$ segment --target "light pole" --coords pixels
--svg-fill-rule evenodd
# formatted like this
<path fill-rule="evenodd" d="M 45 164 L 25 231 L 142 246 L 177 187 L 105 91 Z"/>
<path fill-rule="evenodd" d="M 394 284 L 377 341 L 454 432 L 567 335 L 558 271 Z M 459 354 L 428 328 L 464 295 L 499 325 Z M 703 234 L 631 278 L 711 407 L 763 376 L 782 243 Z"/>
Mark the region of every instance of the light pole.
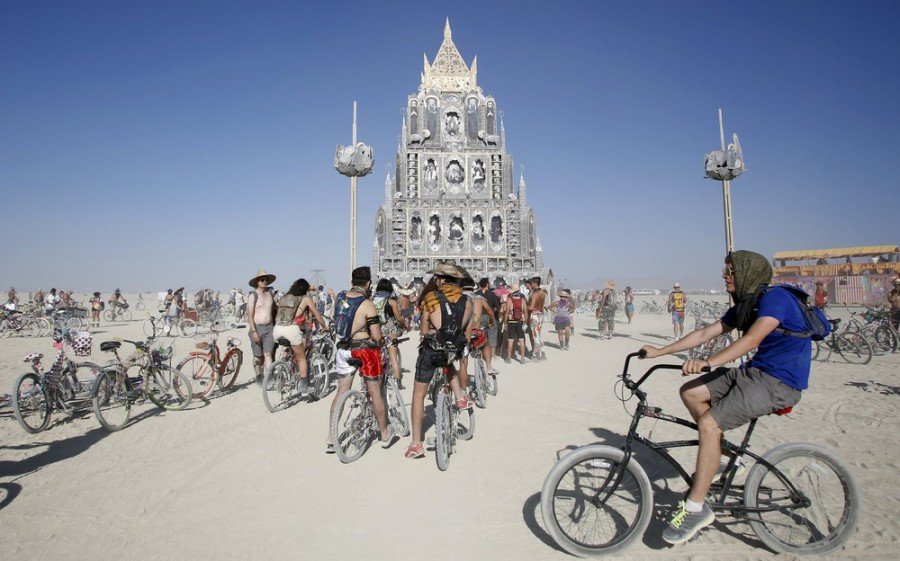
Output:
<path fill-rule="evenodd" d="M 344 176 L 350 177 L 351 195 L 350 238 L 349 242 L 350 250 L 349 264 L 351 273 L 355 268 L 357 229 L 357 186 L 358 178 L 366 175 L 372 171 L 374 164 L 374 156 L 372 147 L 357 141 L 357 102 L 353 101 L 352 143 L 348 146 L 338 145 L 335 155 L 334 164 L 335 169 Z"/>
<path fill-rule="evenodd" d="M 726 147 L 725 140 L 722 108 L 718 109 L 720 140 L 720 149 L 707 154 L 705 162 L 706 172 L 706 177 L 722 181 L 723 195 L 723 207 L 725 227 L 725 242 L 727 255 L 733 251 L 733 228 L 730 181 L 746 171 L 745 164 L 737 134 L 733 134 L 733 142 Z"/>

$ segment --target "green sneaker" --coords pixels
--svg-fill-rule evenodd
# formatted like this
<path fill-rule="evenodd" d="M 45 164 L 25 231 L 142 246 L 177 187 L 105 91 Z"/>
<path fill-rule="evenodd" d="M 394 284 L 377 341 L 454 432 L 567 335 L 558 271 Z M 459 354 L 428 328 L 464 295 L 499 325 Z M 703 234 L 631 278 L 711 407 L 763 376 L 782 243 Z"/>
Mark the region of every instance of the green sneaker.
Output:
<path fill-rule="evenodd" d="M 701 529 L 711 524 L 715 519 L 715 515 L 709 506 L 704 501 L 702 511 L 694 513 L 685 510 L 685 501 L 680 501 L 678 508 L 673 511 L 671 520 L 662 535 L 663 540 L 671 544 L 680 544 L 688 541 Z"/>

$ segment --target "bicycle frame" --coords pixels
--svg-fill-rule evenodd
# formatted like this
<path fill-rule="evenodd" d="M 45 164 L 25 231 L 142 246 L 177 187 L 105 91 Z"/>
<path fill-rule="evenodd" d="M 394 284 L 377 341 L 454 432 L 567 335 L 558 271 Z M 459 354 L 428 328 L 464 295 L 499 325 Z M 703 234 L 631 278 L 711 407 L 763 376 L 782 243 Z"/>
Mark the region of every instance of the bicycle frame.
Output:
<path fill-rule="evenodd" d="M 635 383 L 628 374 L 628 366 L 631 359 L 640 353 L 632 353 L 626 358 L 625 367 L 621 378 L 626 387 L 639 399 L 626 439 L 621 448 L 625 455 L 622 463 L 611 469 L 606 479 L 593 498 L 593 502 L 598 507 L 605 502 L 620 485 L 625 472 L 625 468 L 633 455 L 632 442 L 639 442 L 665 460 L 691 488 L 694 478 L 669 454 L 668 449 L 700 445 L 698 439 L 655 442 L 638 434 L 638 424 L 644 416 L 679 425 L 694 430 L 698 429 L 697 424 L 691 421 L 663 413 L 661 408 L 647 406 L 647 395 L 640 387 L 655 371 L 663 369 L 680 370 L 679 365 L 654 365 Z M 710 504 L 712 511 L 730 511 L 733 517 L 741 517 L 753 513 L 759 513 L 785 509 L 784 505 L 768 507 L 748 507 L 739 502 L 727 502 L 727 498 L 731 490 L 742 490 L 743 486 L 733 484 L 736 473 L 735 464 L 739 456 L 748 456 L 763 466 L 779 479 L 788 488 L 792 504 L 787 508 L 800 508 L 807 507 L 812 503 L 781 471 L 760 456 L 749 450 L 749 441 L 758 419 L 752 419 L 740 445 L 736 445 L 722 437 L 721 448 L 732 453 L 726 468 L 718 481 L 714 481 L 710 491 L 714 495 L 718 492 L 718 499 Z"/>

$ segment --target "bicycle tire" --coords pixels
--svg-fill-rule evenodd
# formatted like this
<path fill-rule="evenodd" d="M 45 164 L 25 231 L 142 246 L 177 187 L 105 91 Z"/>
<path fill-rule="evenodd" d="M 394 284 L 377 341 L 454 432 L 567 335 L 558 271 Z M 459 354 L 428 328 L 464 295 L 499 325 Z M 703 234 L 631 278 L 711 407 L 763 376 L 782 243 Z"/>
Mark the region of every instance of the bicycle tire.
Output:
<path fill-rule="evenodd" d="M 168 366 L 164 365 L 150 369 L 147 373 L 147 379 L 144 391 L 148 398 L 156 405 L 162 409 L 169 411 L 177 411 L 185 409 L 191 402 L 193 395 L 190 379 L 181 372 Z"/>
<path fill-rule="evenodd" d="M 176 365 L 176 369 L 181 372 L 189 379 L 194 397 L 201 399 L 206 399 L 218 385 L 219 376 L 218 371 L 209 364 L 209 359 L 206 353 L 192 352 Z"/>
<path fill-rule="evenodd" d="M 263 385 L 262 391 L 264 403 L 268 411 L 274 413 L 282 409 L 286 408 L 287 404 L 294 396 L 293 366 L 288 360 L 279 360 L 274 363 L 268 368 L 264 374 L 262 383 Z"/>
<path fill-rule="evenodd" d="M 158 326 L 156 320 L 152 318 L 148 318 L 148 319 L 144 321 L 142 328 L 143 332 L 146 337 L 151 339 L 155 339 L 158 333 L 162 332 L 161 326 L 162 325 Z"/>
<path fill-rule="evenodd" d="M 770 512 L 749 514 L 749 521 L 752 529 L 766 545 L 777 552 L 801 555 L 812 554 L 823 555 L 838 549 L 850 538 L 857 524 L 861 505 L 860 491 L 845 461 L 832 451 L 822 446 L 805 443 L 787 443 L 769 450 L 762 457 L 786 476 L 812 503 L 806 508 L 780 508 Z M 790 496 L 785 486 L 764 464 L 756 463 L 748 473 L 744 489 L 744 503 L 746 507 L 776 506 Z M 821 486 L 828 482 L 837 484 L 831 493 L 820 494 Z M 797 467 L 791 460 L 809 458 L 810 464 Z M 777 492 L 780 498 L 767 498 Z M 844 494 L 839 499 L 835 494 Z M 823 513 L 826 509 L 834 512 Z"/>
<path fill-rule="evenodd" d="M 38 337 L 40 333 L 40 328 L 38 324 L 35 320 L 29 320 L 23 324 L 19 332 L 21 337 Z"/>
<path fill-rule="evenodd" d="M 5 320 L 0 320 L 0 338 L 6 337 L 10 335 L 10 326 L 9 321 L 4 319 Z"/>
<path fill-rule="evenodd" d="M 350 463 L 360 458 L 365 452 L 371 443 L 371 412 L 365 398 L 360 391 L 350 390 L 341 396 L 335 409 L 335 413 L 331 421 L 331 434 L 336 454 L 342 463 Z"/>
<path fill-rule="evenodd" d="M 398 436 L 405 437 L 409 435 L 411 430 L 410 426 L 409 413 L 406 408 L 405 402 L 397 384 L 396 380 L 393 376 L 389 376 L 386 382 L 386 389 L 385 396 L 388 412 L 388 419 Z"/>
<path fill-rule="evenodd" d="M 488 374 L 486 380 L 486 393 L 492 396 L 496 396 L 498 392 L 498 379 L 496 374 Z"/>
<path fill-rule="evenodd" d="M 879 355 L 896 352 L 898 343 L 897 336 L 889 326 L 883 324 L 874 327 L 871 331 L 871 345 L 874 353 Z"/>
<path fill-rule="evenodd" d="M 833 349 L 845 359 L 849 363 L 862 365 L 867 364 L 871 361 L 872 355 L 872 350 L 871 346 L 863 336 L 857 333 L 851 332 L 846 332 L 836 336 Z"/>
<path fill-rule="evenodd" d="M 65 327 L 74 332 L 81 331 L 84 326 L 82 318 L 78 317 L 70 317 L 65 320 Z"/>
<path fill-rule="evenodd" d="M 135 306 L 135 309 L 139 311 L 144 311 L 146 308 L 145 303 L 144 305 L 143 301 L 138 301 Z"/>
<path fill-rule="evenodd" d="M 133 317 L 132 313 L 128 308 L 121 310 L 119 316 L 122 321 L 130 321 L 134 318 Z"/>
<path fill-rule="evenodd" d="M 484 371 L 484 365 L 482 359 L 479 357 L 471 361 L 475 371 L 473 376 L 474 380 L 474 396 L 476 406 L 482 409 L 486 408 L 486 375 Z"/>
<path fill-rule="evenodd" d="M 219 387 L 221 391 L 225 391 L 231 388 L 234 384 L 240 371 L 243 361 L 243 354 L 241 350 L 236 348 L 232 348 L 226 354 L 222 360 L 220 367 L 218 378 Z"/>
<path fill-rule="evenodd" d="M 308 381 L 310 388 L 310 395 L 316 400 L 322 399 L 327 395 L 330 390 L 328 375 L 329 367 L 324 357 L 314 351 L 310 356 L 308 362 Z"/>
<path fill-rule="evenodd" d="M 187 319 L 183 319 L 178 322 L 178 329 L 184 337 L 191 337 L 196 334 L 197 330 L 197 324 L 193 320 Z"/>
<path fill-rule="evenodd" d="M 474 437 L 475 429 L 475 413 L 473 409 L 459 410 L 456 415 L 456 438 L 466 441 L 470 440 Z"/>
<path fill-rule="evenodd" d="M 103 319 L 108 322 L 112 322 L 115 318 L 113 309 L 107 309 L 103 311 Z"/>
<path fill-rule="evenodd" d="M 451 408 L 450 395 L 446 392 L 442 391 L 437 394 L 437 401 L 434 408 L 435 414 L 435 455 L 437 467 L 441 471 L 446 471 L 449 467 L 453 444 L 452 432 L 454 429 Z"/>
<path fill-rule="evenodd" d="M 127 375 L 119 375 L 115 369 L 107 369 L 100 373 L 94 381 L 91 393 L 92 407 L 94 414 L 101 426 L 112 432 L 118 431 L 125 427 L 130 420 L 132 401 L 132 385 Z"/>
<path fill-rule="evenodd" d="M 545 528 L 555 542 L 567 552 L 580 557 L 606 555 L 622 551 L 643 535 L 653 515 L 653 490 L 646 472 L 632 457 L 626 466 L 619 485 L 599 507 L 592 499 L 599 494 L 603 497 L 610 491 L 603 487 L 616 479 L 608 477 L 613 468 L 621 468 L 625 455 L 622 450 L 604 445 L 591 445 L 577 448 L 561 458 L 550 471 L 544 481 L 541 492 L 541 512 Z M 587 539 L 609 528 L 612 524 L 614 534 L 596 543 L 587 543 Z M 587 527 L 576 534 L 572 529 L 578 529 L 578 520 L 587 520 Z M 633 508 L 633 516 L 624 516 L 625 507 Z M 572 489 L 562 489 L 570 480 Z"/>
<path fill-rule="evenodd" d="M 47 390 L 38 376 L 33 373 L 24 373 L 17 380 L 12 401 L 14 417 L 26 432 L 33 434 L 46 430 L 51 419 L 52 404 Z"/>

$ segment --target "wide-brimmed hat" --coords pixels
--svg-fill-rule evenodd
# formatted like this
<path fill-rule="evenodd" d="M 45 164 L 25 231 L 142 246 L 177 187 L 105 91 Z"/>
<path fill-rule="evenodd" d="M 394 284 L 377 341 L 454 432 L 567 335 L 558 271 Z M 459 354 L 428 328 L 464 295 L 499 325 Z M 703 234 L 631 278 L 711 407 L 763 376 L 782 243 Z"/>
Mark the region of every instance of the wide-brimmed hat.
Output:
<path fill-rule="evenodd" d="M 274 274 L 270 274 L 265 271 L 265 269 L 260 268 L 255 277 L 251 278 L 248 285 L 256 289 L 258 280 L 262 278 L 267 278 L 267 283 L 271 285 L 275 281 L 276 277 Z"/>
<path fill-rule="evenodd" d="M 606 286 L 610 288 L 614 288 L 616 285 L 615 281 L 613 280 L 607 280 L 605 284 Z"/>
<path fill-rule="evenodd" d="M 463 279 L 467 277 L 468 275 L 466 271 L 460 267 L 454 264 L 445 262 L 439 262 L 433 269 L 427 272 L 427 274 Z"/>
<path fill-rule="evenodd" d="M 184 291 L 185 287 L 179 287 L 173 291 L 173 293 L 177 293 L 182 292 Z"/>
<path fill-rule="evenodd" d="M 416 291 L 413 289 L 398 288 L 396 291 L 399 295 L 408 297 L 413 295 Z"/>
<path fill-rule="evenodd" d="M 568 290 L 560 290 L 559 292 L 559 296 L 562 297 L 567 297 L 567 298 L 571 296 Z"/>

